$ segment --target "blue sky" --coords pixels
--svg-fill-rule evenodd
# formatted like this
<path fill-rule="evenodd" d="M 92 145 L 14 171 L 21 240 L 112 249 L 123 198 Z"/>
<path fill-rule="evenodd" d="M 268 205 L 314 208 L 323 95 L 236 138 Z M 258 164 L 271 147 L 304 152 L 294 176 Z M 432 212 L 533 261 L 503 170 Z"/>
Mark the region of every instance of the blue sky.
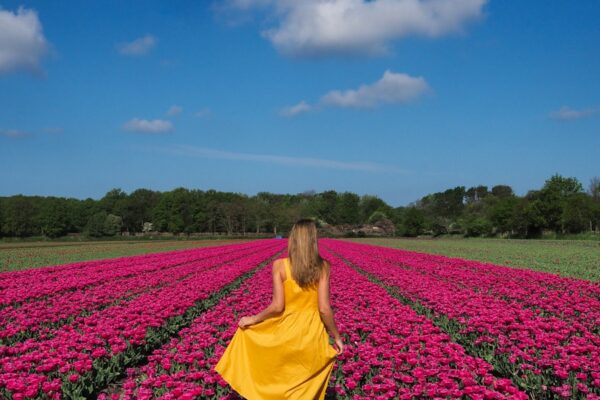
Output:
<path fill-rule="evenodd" d="M 455 186 L 509 184 L 519 194 L 542 185 L 553 173 L 577 177 L 586 188 L 591 178 L 600 174 L 600 3 L 596 0 L 567 1 L 429 0 L 347 0 L 319 1 L 232 0 L 219 2 L 167 1 L 122 2 L 118 1 L 0 1 L 0 195 L 28 194 L 99 198 L 112 188 L 169 190 L 180 186 L 255 194 L 260 191 L 287 193 L 330 189 L 378 195 L 394 206 L 405 205 L 423 195 Z"/>

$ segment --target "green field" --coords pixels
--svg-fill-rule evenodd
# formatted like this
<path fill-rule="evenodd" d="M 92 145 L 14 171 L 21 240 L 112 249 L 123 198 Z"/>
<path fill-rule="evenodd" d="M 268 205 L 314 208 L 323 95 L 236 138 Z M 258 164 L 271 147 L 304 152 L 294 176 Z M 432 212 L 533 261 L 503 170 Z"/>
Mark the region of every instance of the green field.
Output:
<path fill-rule="evenodd" d="M 157 252 L 161 252 L 180 249 L 221 245 L 238 242 L 242 240 L 218 240 L 196 240 L 116 241 L 82 242 L 28 242 L 0 243 L 0 272 L 68 263 L 74 262 L 134 255 Z"/>
<path fill-rule="evenodd" d="M 363 239 L 347 239 L 353 241 L 409 250 L 482 261 L 519 268 L 524 268 L 560 274 L 566 276 L 598 281 L 600 280 L 600 242 L 596 241 L 572 240 L 519 240 L 497 239 L 451 239 L 445 238 L 431 239 L 365 238 Z"/>

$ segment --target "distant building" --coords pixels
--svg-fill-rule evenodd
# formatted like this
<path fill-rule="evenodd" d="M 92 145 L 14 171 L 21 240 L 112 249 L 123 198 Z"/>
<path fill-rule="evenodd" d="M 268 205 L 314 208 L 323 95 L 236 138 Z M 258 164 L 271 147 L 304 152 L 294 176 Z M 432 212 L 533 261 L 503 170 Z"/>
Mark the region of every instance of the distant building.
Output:
<path fill-rule="evenodd" d="M 144 222 L 142 225 L 142 232 L 147 233 L 153 231 L 153 223 L 149 222 Z"/>

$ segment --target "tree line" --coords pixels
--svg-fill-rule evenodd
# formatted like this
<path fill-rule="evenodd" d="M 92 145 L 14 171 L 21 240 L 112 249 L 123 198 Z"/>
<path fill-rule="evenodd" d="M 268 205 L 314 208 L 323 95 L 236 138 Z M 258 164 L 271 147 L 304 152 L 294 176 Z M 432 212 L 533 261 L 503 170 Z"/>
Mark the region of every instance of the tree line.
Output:
<path fill-rule="evenodd" d="M 0 197 L 0 237 L 19 237 L 42 236 L 53 238 L 78 233 L 93 237 L 111 236 L 144 232 L 167 232 L 175 234 L 201 233 L 235 235 L 287 232 L 297 219 L 307 217 L 316 219 L 320 225 L 351 225 L 392 223 L 398 236 L 456 234 L 474 236 L 540 237 L 546 230 L 565 235 L 600 230 L 600 178 L 592 178 L 587 191 L 576 178 L 556 174 L 546 180 L 542 188 L 528 191 L 524 196 L 517 196 L 509 185 L 464 187 L 460 186 L 427 195 L 415 202 L 403 207 L 392 207 L 377 196 L 332 191 L 317 192 L 312 191 L 296 194 L 277 194 L 261 192 L 253 196 L 238 193 L 180 188 L 164 192 L 142 189 L 138 189 L 128 194 L 119 188 L 112 189 L 99 200 L 56 197 L 14 195 L 9 197 Z"/>

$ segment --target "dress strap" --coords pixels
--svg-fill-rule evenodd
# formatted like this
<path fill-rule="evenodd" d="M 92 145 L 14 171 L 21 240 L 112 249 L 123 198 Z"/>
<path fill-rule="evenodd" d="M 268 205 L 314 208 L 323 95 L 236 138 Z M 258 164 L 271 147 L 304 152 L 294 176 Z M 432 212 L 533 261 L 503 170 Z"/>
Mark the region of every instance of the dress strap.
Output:
<path fill-rule="evenodd" d="M 291 270 L 290 266 L 289 257 L 288 257 L 284 259 L 284 265 L 286 276 L 286 280 L 284 281 L 290 280 L 292 279 L 291 274 Z"/>

